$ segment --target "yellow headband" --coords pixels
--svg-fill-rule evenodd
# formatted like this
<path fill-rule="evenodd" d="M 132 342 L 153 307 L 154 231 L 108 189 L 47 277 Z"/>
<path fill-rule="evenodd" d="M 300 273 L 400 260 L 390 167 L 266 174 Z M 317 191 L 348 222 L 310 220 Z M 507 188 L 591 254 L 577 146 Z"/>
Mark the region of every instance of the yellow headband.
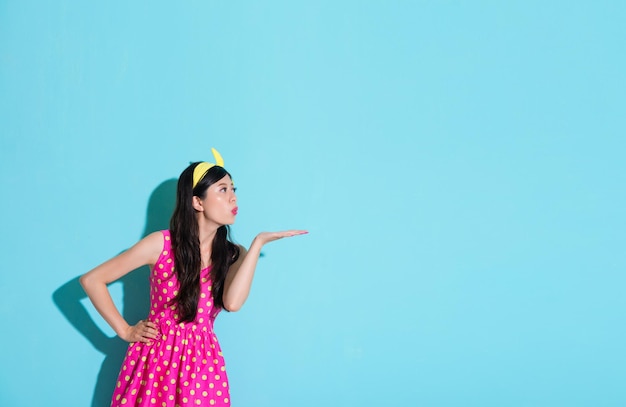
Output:
<path fill-rule="evenodd" d="M 193 183 L 192 188 L 195 188 L 198 183 L 204 176 L 209 169 L 214 166 L 224 167 L 224 162 L 222 157 L 216 149 L 212 148 L 212 152 L 216 162 L 215 164 L 206 162 L 202 162 L 195 167 L 193 174 Z"/>

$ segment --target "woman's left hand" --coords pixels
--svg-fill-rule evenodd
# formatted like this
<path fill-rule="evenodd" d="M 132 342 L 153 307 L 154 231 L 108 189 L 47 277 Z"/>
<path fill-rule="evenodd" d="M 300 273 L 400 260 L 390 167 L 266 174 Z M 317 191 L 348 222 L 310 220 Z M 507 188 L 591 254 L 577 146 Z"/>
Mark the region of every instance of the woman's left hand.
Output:
<path fill-rule="evenodd" d="M 259 241 L 263 245 L 267 243 L 287 237 L 291 237 L 309 233 L 305 230 L 286 230 L 288 231 L 270 232 L 262 232 L 257 235 L 255 239 Z"/>
<path fill-rule="evenodd" d="M 223 295 L 224 308 L 232 312 L 238 311 L 247 299 L 250 289 L 257 262 L 264 244 L 284 238 L 307 234 L 307 230 L 286 230 L 288 231 L 270 232 L 260 232 L 254 239 L 248 251 L 241 247 L 241 253 L 238 259 L 230 268 L 225 281 Z"/>

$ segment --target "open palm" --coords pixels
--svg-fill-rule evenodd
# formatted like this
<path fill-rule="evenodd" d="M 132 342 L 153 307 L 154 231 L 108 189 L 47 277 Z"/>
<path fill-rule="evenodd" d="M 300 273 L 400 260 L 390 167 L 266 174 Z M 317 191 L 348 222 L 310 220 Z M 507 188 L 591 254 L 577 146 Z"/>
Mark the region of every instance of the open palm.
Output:
<path fill-rule="evenodd" d="M 256 237 L 262 244 L 264 244 L 287 237 L 291 237 L 309 233 L 305 230 L 286 230 L 288 231 L 268 232 L 263 232 L 259 233 Z"/>

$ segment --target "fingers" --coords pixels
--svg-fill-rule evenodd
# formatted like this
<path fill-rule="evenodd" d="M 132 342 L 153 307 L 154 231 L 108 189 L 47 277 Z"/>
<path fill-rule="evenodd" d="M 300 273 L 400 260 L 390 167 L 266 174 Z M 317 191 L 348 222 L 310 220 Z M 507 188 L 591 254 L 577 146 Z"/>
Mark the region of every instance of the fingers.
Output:
<path fill-rule="evenodd" d="M 158 337 L 158 331 L 155 324 L 151 321 L 141 320 L 136 325 L 131 328 L 131 332 L 129 342 L 140 342 L 149 344 Z"/>
<path fill-rule="evenodd" d="M 280 238 L 291 237 L 308 233 L 308 231 L 304 230 L 287 230 L 289 231 L 277 232 L 277 238 Z"/>
<path fill-rule="evenodd" d="M 288 230 L 286 231 L 274 232 L 273 235 L 280 238 L 284 237 L 288 237 L 300 235 L 309 233 L 305 230 Z"/>
<path fill-rule="evenodd" d="M 141 333 L 142 337 L 148 341 L 152 340 L 157 338 L 158 332 L 156 329 L 156 326 L 153 322 L 149 321 L 141 321 L 142 327 Z"/>
<path fill-rule="evenodd" d="M 289 232 L 288 236 L 293 236 L 305 234 L 308 234 L 309 232 L 305 230 L 290 230 L 292 231 L 287 231 L 288 234 Z"/>
<path fill-rule="evenodd" d="M 148 323 L 150 324 L 145 324 L 145 326 L 143 332 L 143 336 L 144 338 L 155 339 L 157 338 L 158 333 L 153 323 Z"/>
<path fill-rule="evenodd" d="M 299 235 L 307 234 L 309 232 L 305 230 L 286 230 L 288 231 L 270 232 L 263 232 L 256 236 L 263 244 L 284 238 L 291 237 Z"/>
<path fill-rule="evenodd" d="M 153 322 L 149 321 L 140 321 L 142 322 L 144 326 L 144 330 L 149 331 L 154 331 L 156 334 L 156 326 Z"/>

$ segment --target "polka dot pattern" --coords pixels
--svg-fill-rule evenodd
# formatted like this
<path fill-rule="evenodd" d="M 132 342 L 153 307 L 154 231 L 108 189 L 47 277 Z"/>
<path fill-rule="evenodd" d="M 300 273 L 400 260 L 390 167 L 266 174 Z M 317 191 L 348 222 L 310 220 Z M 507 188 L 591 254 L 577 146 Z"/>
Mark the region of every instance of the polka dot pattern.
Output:
<path fill-rule="evenodd" d="M 217 338 L 213 330 L 213 323 L 220 309 L 214 307 L 211 294 L 211 285 L 208 277 L 209 269 L 202 270 L 201 288 L 196 319 L 189 323 L 178 323 L 177 307 L 170 302 L 176 296 L 179 285 L 174 272 L 174 264 L 169 231 L 163 231 L 164 245 L 161 255 L 150 274 L 150 287 L 151 305 L 148 319 L 156 324 L 160 336 L 150 344 L 138 343 L 130 344 L 115 387 L 111 407 L 146 406 L 176 407 L 193 406 L 230 406 L 230 395 L 224 360 Z"/>

